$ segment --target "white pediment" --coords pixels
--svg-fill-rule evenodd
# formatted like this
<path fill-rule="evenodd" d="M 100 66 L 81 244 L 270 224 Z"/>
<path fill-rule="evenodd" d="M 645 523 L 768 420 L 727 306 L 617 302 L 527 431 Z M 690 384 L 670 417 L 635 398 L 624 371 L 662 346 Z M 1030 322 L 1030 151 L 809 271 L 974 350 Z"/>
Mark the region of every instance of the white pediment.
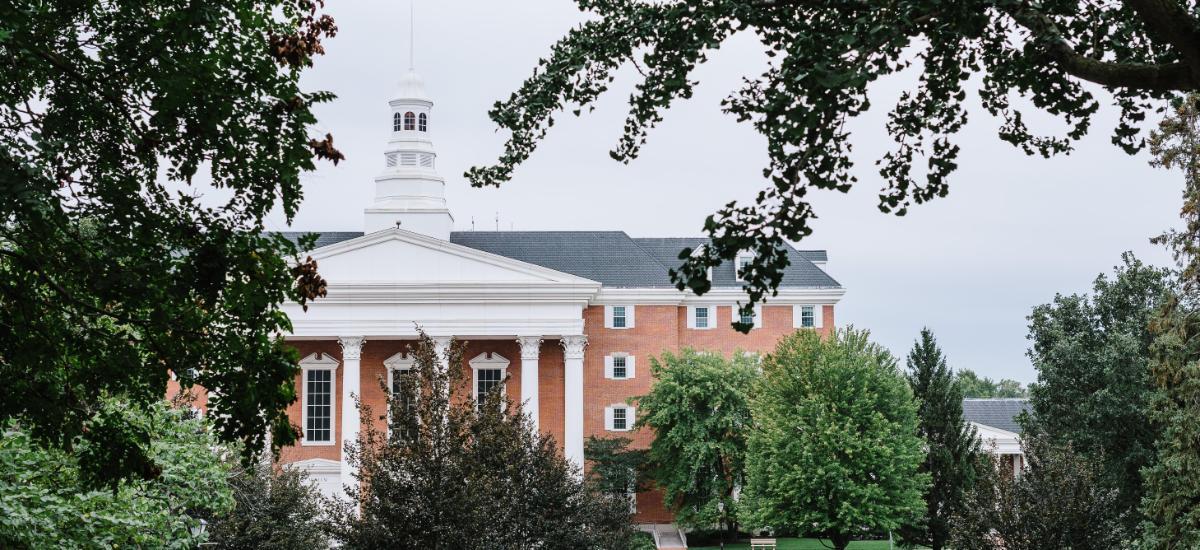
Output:
<path fill-rule="evenodd" d="M 599 283 L 569 274 L 485 252 L 401 229 L 391 228 L 314 250 L 311 255 L 318 263 L 319 272 L 331 286 L 366 284 L 406 284 L 432 282 L 442 285 L 460 283 L 483 284 L 502 283 L 595 285 Z"/>

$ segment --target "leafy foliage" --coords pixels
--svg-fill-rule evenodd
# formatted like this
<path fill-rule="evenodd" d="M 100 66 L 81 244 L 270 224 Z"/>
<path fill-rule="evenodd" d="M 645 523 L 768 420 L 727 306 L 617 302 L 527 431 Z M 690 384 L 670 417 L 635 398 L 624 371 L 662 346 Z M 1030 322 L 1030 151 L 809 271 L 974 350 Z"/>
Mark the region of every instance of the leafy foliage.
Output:
<path fill-rule="evenodd" d="M 1144 547 L 1163 550 L 1200 546 L 1200 469 L 1200 428 L 1196 421 L 1200 414 L 1200 310 L 1197 292 L 1200 288 L 1200 164 L 1200 97 L 1192 94 L 1178 104 L 1172 116 L 1165 120 L 1152 138 L 1152 150 L 1159 166 L 1182 169 L 1185 174 L 1184 206 L 1181 211 L 1186 229 L 1167 233 L 1156 240 L 1171 247 L 1180 268 L 1182 293 L 1167 301 L 1151 329 L 1157 337 L 1152 347 L 1151 377 L 1158 391 L 1152 403 L 1150 417 L 1162 429 L 1156 444 L 1157 455 L 1153 465 L 1144 470 L 1145 492 L 1143 511 L 1147 519 L 1143 535 Z"/>
<path fill-rule="evenodd" d="M 149 436 L 148 458 L 162 474 L 151 480 L 134 479 L 120 482 L 113 489 L 94 489 L 86 482 L 87 470 L 81 467 L 80 455 L 89 453 L 89 441 L 76 442 L 77 454 L 41 445 L 24 426 L 11 421 L 5 423 L 0 441 L 0 548 L 190 548 L 203 541 L 192 535 L 191 528 L 198 526 L 200 518 L 222 513 L 234 504 L 225 481 L 227 470 L 213 451 L 217 440 L 205 421 L 187 417 L 183 411 L 170 408 L 160 401 L 147 408 L 131 406 L 123 401 L 105 398 L 98 401 L 103 413 L 136 425 Z"/>
<path fill-rule="evenodd" d="M 619 497 L 627 497 L 630 491 L 640 492 L 648 488 L 650 481 L 647 474 L 648 451 L 644 449 L 630 449 L 631 439 L 622 437 L 608 438 L 598 438 L 590 435 L 585 442 L 584 452 L 586 459 L 591 464 L 588 474 L 593 487 L 599 492 Z"/>
<path fill-rule="evenodd" d="M 960 369 L 955 372 L 956 381 L 962 390 L 965 398 L 1021 398 L 1029 396 L 1027 390 L 1017 381 L 1009 379 L 1003 379 L 995 381 L 988 377 L 982 377 L 970 369 Z"/>
<path fill-rule="evenodd" d="M 608 89 L 616 71 L 626 63 L 636 65 L 642 77 L 632 96 L 623 134 L 610 155 L 623 163 L 636 158 L 649 133 L 673 102 L 690 98 L 696 84 L 690 74 L 735 33 L 752 32 L 761 43 L 770 65 L 722 103 L 723 109 L 765 136 L 769 161 L 762 174 L 771 182 L 749 206 L 731 202 L 703 223 L 713 243 L 694 254 L 681 252 L 682 267 L 670 273 L 679 287 L 702 293 L 709 289 L 708 268 L 734 259 L 741 250 L 753 249 L 757 256 L 748 272 L 749 307 L 774 291 L 788 262 L 782 243 L 809 235 L 814 212 L 806 196 L 813 189 L 848 191 L 855 182 L 847 122 L 871 108 L 868 94 L 874 81 L 911 68 L 920 77 L 891 107 L 885 129 L 896 145 L 875 162 L 886 186 L 879 194 L 879 209 L 903 216 L 910 206 L 946 196 L 960 149 L 954 137 L 965 125 L 968 81 L 980 76 L 979 102 L 985 110 L 1002 121 L 997 136 L 1028 154 L 1062 154 L 1087 133 L 1103 100 L 1121 112 L 1112 142 L 1131 154 L 1143 146 L 1140 129 L 1147 112 L 1175 93 L 1200 88 L 1200 36 L 1195 7 L 1187 3 L 1134 0 L 1123 2 L 975 0 L 955 2 L 939 0 L 704 0 L 696 1 L 576 0 L 591 17 L 560 40 L 516 92 L 489 111 L 493 122 L 512 133 L 496 165 L 472 168 L 466 174 L 475 186 L 500 185 L 527 159 L 563 110 L 578 115 Z M 1036 109 L 1059 119 L 1066 127 L 1061 135 L 1035 135 L 1011 98 L 1026 97 Z M 1109 94 L 1099 101 L 1083 83 L 1100 84 Z"/>
<path fill-rule="evenodd" d="M 962 393 L 932 332 L 927 328 L 923 330 L 907 358 L 907 380 L 918 403 L 918 433 L 926 442 L 927 452 L 919 471 L 931 475 L 931 483 L 924 496 L 926 508 L 924 518 L 916 525 L 902 527 L 898 532 L 903 542 L 912 546 L 921 545 L 936 550 L 943 550 L 950 538 L 950 518 L 963 504 L 964 494 L 975 484 L 981 452 L 976 430 L 963 418 Z"/>
<path fill-rule="evenodd" d="M 337 32 L 332 19 L 318 13 L 320 0 L 193 2 L 180 0 L 47 2 L 20 0 L 0 3 L 0 191 L 0 360 L 0 419 L 19 419 L 36 439 L 65 449 L 81 442 L 104 460 L 82 464 L 91 479 L 110 485 L 129 475 L 155 476 L 148 431 L 134 432 L 99 406 L 102 393 L 127 396 L 131 406 L 149 409 L 165 394 L 170 372 L 186 387 L 198 384 L 213 391 L 209 410 L 222 441 L 243 441 L 247 454 L 262 448 L 267 433 L 277 447 L 293 443 L 296 436 L 284 408 L 295 399 L 296 357 L 279 336 L 291 327 L 279 306 L 285 299 L 304 303 L 325 293 L 313 261 L 301 261 L 297 245 L 264 232 L 264 217 L 277 205 L 290 221 L 301 199 L 300 173 L 313 169 L 313 158 L 341 159 L 330 138 L 310 140 L 314 104 L 332 99 L 331 94 L 302 92 L 299 73 L 322 51 L 321 40 Z M 217 197 L 201 197 L 189 186 L 207 182 L 219 189 Z"/>
<path fill-rule="evenodd" d="M 731 360 L 716 354 L 684 349 L 678 355 L 665 351 L 660 358 L 651 358 L 651 375 L 655 382 L 649 394 L 636 399 L 638 407 L 637 426 L 650 428 L 656 435 L 650 447 L 651 476 L 664 490 L 664 500 L 672 506 L 678 524 L 691 527 L 709 527 L 718 523 L 735 532 L 740 518 L 735 489 L 744 482 L 746 438 L 751 422 L 749 391 L 757 376 L 757 357 L 735 352 Z"/>
<path fill-rule="evenodd" d="M 1034 412 L 1025 427 L 1027 433 L 1041 433 L 1054 441 L 1071 443 L 1075 452 L 1103 465 L 1099 483 L 1118 492 L 1118 505 L 1132 528 L 1139 522 L 1137 509 L 1143 495 L 1141 470 L 1153 462 L 1153 448 L 1160 431 L 1147 415 L 1155 389 L 1148 366 L 1153 335 L 1149 326 L 1174 288 L 1169 271 L 1146 265 L 1127 252 L 1111 279 L 1101 274 L 1094 282 L 1092 295 L 1056 296 L 1052 303 L 1036 306 L 1030 318 L 1031 359 L 1038 372 L 1038 382 L 1030 386 L 1030 401 Z"/>
<path fill-rule="evenodd" d="M 930 474 L 918 472 L 925 455 L 913 394 L 897 368 L 895 359 L 883 348 L 869 341 L 867 332 L 848 328 L 836 330 L 824 339 L 813 331 L 800 331 L 780 341 L 773 353 L 766 356 L 751 402 L 755 422 L 748 438 L 746 504 L 753 525 L 827 536 L 838 550 L 844 550 L 851 540 L 865 532 L 893 530 L 918 520 L 924 511 L 923 493 L 930 485 Z"/>
<path fill-rule="evenodd" d="M 258 463 L 248 466 L 232 466 L 228 480 L 235 504 L 229 512 L 211 519 L 208 528 L 208 542 L 215 544 L 217 548 L 233 550 L 287 550 L 309 548 L 328 548 L 329 542 L 322 523 L 325 511 L 322 498 L 301 470 L 290 468 L 276 469 L 269 464 Z"/>
<path fill-rule="evenodd" d="M 993 456 L 985 459 L 985 472 L 953 519 L 951 547 L 960 550 L 1039 550 L 1050 548 L 1069 550 L 1104 550 L 1130 547 L 1129 532 L 1124 529 L 1116 491 L 1105 487 L 1100 481 L 1103 466 L 1073 451 L 1070 445 L 1055 444 L 1043 438 L 1029 437 L 1023 444 L 1028 467 L 1019 477 L 1012 474 L 1012 466 Z"/>
<path fill-rule="evenodd" d="M 357 483 L 347 488 L 351 499 L 337 506 L 331 526 L 337 540 L 348 548 L 499 549 L 625 549 L 634 537 L 627 500 L 592 490 L 558 451 L 555 441 L 536 432 L 520 408 L 497 392 L 490 392 L 477 407 L 462 373 L 462 344 L 453 342 L 444 355 L 439 355 L 431 339 L 422 333 L 419 343 L 411 351 L 415 363 L 389 401 L 388 420 L 390 431 L 378 428 L 369 407 L 362 406 L 363 426 L 359 441 L 346 446 L 351 462 L 358 467 Z M 438 366 L 442 360 L 455 368 L 444 369 Z"/>

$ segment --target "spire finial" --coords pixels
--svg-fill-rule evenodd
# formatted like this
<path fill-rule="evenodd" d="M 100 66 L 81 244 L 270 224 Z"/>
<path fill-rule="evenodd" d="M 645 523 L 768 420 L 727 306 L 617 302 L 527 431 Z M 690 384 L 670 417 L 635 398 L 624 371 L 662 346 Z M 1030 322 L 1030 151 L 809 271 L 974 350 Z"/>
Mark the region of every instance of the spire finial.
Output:
<path fill-rule="evenodd" d="M 415 41 L 414 37 L 415 33 L 415 0 L 410 0 L 410 70 L 415 69 Z"/>

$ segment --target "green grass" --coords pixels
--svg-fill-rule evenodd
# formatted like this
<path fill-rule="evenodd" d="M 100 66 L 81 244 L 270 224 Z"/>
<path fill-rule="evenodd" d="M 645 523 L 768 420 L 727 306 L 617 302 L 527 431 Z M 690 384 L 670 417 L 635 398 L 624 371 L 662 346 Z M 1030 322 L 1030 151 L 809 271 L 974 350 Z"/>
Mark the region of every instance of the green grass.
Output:
<path fill-rule="evenodd" d="M 833 545 L 824 546 L 816 539 L 780 538 L 778 542 L 777 550 L 828 550 Z M 849 550 L 889 550 L 889 541 L 855 541 L 848 546 Z M 749 542 L 725 545 L 726 550 L 749 550 Z M 719 546 L 689 547 L 690 550 L 718 550 Z"/>

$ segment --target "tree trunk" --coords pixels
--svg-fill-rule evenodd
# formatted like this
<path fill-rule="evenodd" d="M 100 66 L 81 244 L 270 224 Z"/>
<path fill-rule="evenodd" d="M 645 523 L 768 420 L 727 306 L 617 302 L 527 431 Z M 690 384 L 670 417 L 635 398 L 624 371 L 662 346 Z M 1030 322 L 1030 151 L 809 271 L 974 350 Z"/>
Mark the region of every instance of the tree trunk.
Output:
<path fill-rule="evenodd" d="M 852 538 L 847 534 L 843 533 L 831 533 L 830 538 L 835 550 L 846 550 Z"/>

